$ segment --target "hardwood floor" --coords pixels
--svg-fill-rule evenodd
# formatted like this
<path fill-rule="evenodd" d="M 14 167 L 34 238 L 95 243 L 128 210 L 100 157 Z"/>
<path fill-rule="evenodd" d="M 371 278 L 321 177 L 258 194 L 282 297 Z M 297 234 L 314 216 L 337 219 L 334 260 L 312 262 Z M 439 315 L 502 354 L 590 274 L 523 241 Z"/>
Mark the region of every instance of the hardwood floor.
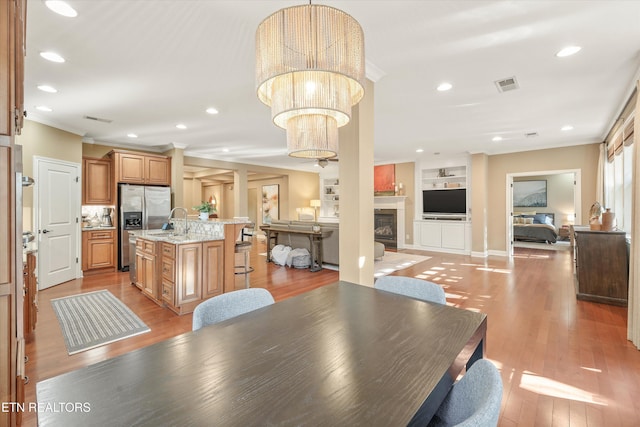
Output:
<path fill-rule="evenodd" d="M 446 289 L 448 305 L 488 313 L 487 357 L 500 369 L 504 385 L 500 426 L 636 426 L 640 424 L 640 411 L 636 402 L 640 389 L 640 352 L 626 340 L 626 308 L 575 300 L 571 252 L 517 248 L 514 259 L 494 257 L 483 259 L 464 256 L 407 250 L 406 252 L 428 255 L 430 259 L 395 274 L 419 277 L 439 283 Z M 38 381 L 142 347 L 191 330 L 191 315 L 177 316 L 151 302 L 129 283 L 128 273 L 112 273 L 67 282 L 39 293 L 39 315 L 37 328 L 27 342 L 27 374 L 31 381 L 26 385 L 27 402 L 35 402 L 35 385 Z M 50 299 L 98 289 L 108 289 L 125 303 L 151 328 L 151 332 L 71 356 L 67 355 L 60 330 L 50 303 Z M 251 257 L 255 271 L 251 275 L 251 286 L 267 288 L 278 301 L 338 280 L 338 273 L 327 269 L 316 273 L 276 266 L 264 262 L 265 244 L 260 242 L 253 245 Z M 25 413 L 24 426 L 36 426 L 35 413 Z M 237 288 L 243 287 L 243 276 L 236 276 Z"/>

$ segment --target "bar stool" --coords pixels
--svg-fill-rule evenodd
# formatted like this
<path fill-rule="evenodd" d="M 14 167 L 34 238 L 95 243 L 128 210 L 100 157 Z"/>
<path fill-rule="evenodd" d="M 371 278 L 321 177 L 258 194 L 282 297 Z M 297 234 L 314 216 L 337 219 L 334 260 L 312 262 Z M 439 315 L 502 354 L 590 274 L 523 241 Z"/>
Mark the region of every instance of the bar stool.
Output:
<path fill-rule="evenodd" d="M 239 275 L 245 275 L 245 288 L 249 288 L 249 273 L 253 272 L 254 268 L 250 266 L 250 251 L 252 245 L 250 241 L 236 241 L 235 246 L 235 253 L 237 254 L 241 253 L 244 257 L 243 265 L 235 265 L 234 268 L 235 269 L 234 274 Z"/>

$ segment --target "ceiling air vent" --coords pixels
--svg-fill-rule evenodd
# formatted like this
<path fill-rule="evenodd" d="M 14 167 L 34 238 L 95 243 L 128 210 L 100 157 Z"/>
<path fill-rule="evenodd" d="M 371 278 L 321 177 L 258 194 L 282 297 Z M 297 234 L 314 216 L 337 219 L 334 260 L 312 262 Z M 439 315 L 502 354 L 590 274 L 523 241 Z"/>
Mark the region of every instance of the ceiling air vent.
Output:
<path fill-rule="evenodd" d="M 538 136 L 538 133 L 536 132 L 528 132 L 524 134 L 526 138 L 533 138 Z"/>
<path fill-rule="evenodd" d="M 519 88 L 519 85 L 515 77 L 511 77 L 495 81 L 496 86 L 499 92 L 505 92 L 517 89 Z"/>
<path fill-rule="evenodd" d="M 83 116 L 84 119 L 96 121 L 106 123 L 111 123 L 113 120 L 101 118 L 90 116 L 84 115 L 86 116 Z"/>

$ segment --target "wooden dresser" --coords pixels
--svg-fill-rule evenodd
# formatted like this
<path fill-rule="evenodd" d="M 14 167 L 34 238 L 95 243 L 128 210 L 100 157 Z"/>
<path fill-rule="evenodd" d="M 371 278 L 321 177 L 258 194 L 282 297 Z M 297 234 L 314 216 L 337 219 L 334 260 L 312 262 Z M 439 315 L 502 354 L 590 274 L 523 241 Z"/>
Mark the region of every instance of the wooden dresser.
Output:
<path fill-rule="evenodd" d="M 589 227 L 580 227 L 574 226 L 577 297 L 578 299 L 622 306 L 627 306 L 628 288 L 629 253 L 626 238 L 626 233 L 622 231 L 607 232 L 590 230 Z"/>

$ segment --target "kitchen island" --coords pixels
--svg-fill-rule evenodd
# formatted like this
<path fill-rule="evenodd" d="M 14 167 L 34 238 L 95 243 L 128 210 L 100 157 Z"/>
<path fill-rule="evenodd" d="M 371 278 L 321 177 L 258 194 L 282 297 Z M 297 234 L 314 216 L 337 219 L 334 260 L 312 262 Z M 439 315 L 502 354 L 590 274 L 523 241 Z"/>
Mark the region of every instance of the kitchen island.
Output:
<path fill-rule="evenodd" d="M 239 234 L 248 221 L 243 219 L 214 219 L 207 221 L 201 221 L 172 219 L 173 230 L 144 230 L 136 233 L 136 271 L 134 283 L 145 295 L 158 304 L 166 306 L 179 315 L 192 312 L 199 303 L 209 298 L 235 289 L 234 265 L 235 261 L 235 243 Z"/>

